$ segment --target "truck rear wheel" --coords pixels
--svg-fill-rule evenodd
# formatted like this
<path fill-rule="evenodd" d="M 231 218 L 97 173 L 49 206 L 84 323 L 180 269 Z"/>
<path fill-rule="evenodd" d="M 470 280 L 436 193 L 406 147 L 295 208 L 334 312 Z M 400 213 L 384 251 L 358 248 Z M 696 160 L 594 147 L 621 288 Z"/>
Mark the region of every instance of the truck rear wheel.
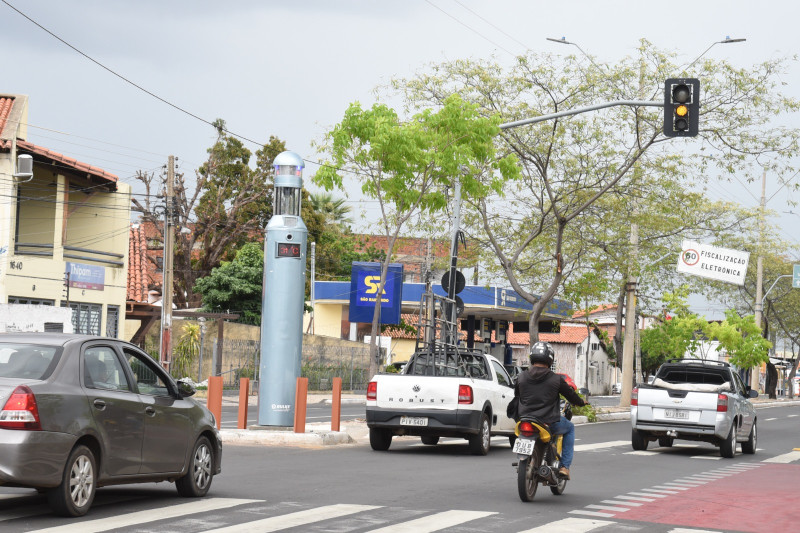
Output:
<path fill-rule="evenodd" d="M 720 455 L 724 458 L 731 458 L 735 457 L 737 441 L 736 443 L 736 423 L 735 420 L 727 437 L 721 442 L 720 447 Z"/>
<path fill-rule="evenodd" d="M 632 429 L 632 434 L 631 438 L 632 448 L 638 451 L 643 451 L 647 449 L 648 443 L 648 439 L 641 433 L 635 429 Z"/>
<path fill-rule="evenodd" d="M 384 451 L 388 450 L 391 444 L 392 436 L 391 432 L 389 430 L 377 428 L 370 428 L 369 432 L 370 444 L 373 450 L 380 451 Z"/>
<path fill-rule="evenodd" d="M 751 428 L 751 430 L 747 441 L 741 444 L 742 448 L 742 452 L 746 454 L 755 454 L 757 445 L 757 424 L 755 419 Z"/>
<path fill-rule="evenodd" d="M 482 413 L 478 433 L 469 437 L 469 446 L 470 450 L 473 455 L 487 455 L 490 447 L 490 442 L 491 436 L 489 423 L 489 419 L 486 413 Z"/>

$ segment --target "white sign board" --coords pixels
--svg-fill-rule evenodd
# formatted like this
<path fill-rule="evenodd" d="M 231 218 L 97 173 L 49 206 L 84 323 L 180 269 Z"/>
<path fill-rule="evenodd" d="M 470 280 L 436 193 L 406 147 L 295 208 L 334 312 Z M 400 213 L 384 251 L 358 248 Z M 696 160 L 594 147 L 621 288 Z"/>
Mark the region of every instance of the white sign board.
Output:
<path fill-rule="evenodd" d="M 691 241 L 683 241 L 681 253 L 678 260 L 677 271 L 679 272 L 722 281 L 738 285 L 744 285 L 749 259 L 749 252 L 745 252 L 703 244 Z"/>

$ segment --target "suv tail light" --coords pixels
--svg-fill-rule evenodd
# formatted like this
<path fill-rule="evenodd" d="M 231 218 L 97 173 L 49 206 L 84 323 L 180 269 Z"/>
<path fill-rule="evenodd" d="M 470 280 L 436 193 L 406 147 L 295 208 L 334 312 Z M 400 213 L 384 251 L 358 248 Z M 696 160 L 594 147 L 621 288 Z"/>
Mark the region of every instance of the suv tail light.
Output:
<path fill-rule="evenodd" d="M 636 387 L 632 389 L 631 394 L 630 405 L 633 406 L 638 406 L 638 387 Z"/>
<path fill-rule="evenodd" d="M 728 398 L 726 395 L 722 394 L 718 394 L 717 403 L 717 412 L 727 412 L 728 408 Z"/>
<path fill-rule="evenodd" d="M 41 426 L 36 399 L 31 389 L 25 385 L 21 385 L 16 388 L 11 395 L 0 413 L 0 428 L 5 429 L 14 429 L 41 430 Z"/>
<path fill-rule="evenodd" d="M 373 381 L 368 383 L 366 399 L 369 400 L 377 400 L 377 382 Z"/>
<path fill-rule="evenodd" d="M 471 386 L 467 385 L 459 385 L 458 396 L 458 404 L 473 404 L 473 391 Z"/>

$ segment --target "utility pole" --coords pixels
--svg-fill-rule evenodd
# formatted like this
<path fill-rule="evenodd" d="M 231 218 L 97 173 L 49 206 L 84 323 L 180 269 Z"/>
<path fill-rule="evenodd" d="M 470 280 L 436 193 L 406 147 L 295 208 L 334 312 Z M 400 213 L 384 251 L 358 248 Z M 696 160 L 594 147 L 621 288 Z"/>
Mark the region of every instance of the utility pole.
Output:
<path fill-rule="evenodd" d="M 161 340 L 161 362 L 163 367 L 169 371 L 172 357 L 172 320 L 173 286 L 174 244 L 174 228 L 173 224 L 174 202 L 174 170 L 175 160 L 174 156 L 170 155 L 167 170 L 165 205 L 164 228 L 163 234 L 164 240 L 162 278 L 162 301 Z"/>
<path fill-rule="evenodd" d="M 764 170 L 762 174 L 762 181 L 759 214 L 759 230 L 757 252 L 758 250 L 757 267 L 757 279 L 755 303 L 755 321 L 758 326 L 762 328 L 763 306 L 763 256 L 762 249 L 765 209 L 766 207 L 766 171 Z M 751 374 L 750 385 L 753 390 L 759 390 L 760 382 L 760 370 L 757 366 L 752 369 Z"/>

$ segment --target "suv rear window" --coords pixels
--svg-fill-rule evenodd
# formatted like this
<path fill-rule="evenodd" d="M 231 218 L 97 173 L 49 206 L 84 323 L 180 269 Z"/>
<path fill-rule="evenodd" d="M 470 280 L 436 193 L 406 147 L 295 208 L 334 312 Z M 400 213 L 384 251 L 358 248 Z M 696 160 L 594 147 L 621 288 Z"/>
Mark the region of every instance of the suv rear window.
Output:
<path fill-rule="evenodd" d="M 57 362 L 58 347 L 23 344 L 0 343 L 0 377 L 24 379 L 42 379 L 49 375 Z"/>

